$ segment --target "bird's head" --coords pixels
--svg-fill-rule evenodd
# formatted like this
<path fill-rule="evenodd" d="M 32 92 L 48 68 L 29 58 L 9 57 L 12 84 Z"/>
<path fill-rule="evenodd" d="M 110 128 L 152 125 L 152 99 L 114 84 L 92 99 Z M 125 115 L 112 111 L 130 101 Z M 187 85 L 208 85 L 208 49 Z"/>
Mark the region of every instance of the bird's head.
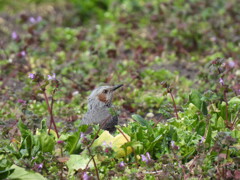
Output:
<path fill-rule="evenodd" d="M 119 88 L 123 86 L 123 84 L 119 84 L 121 85 L 109 86 L 101 86 L 93 90 L 88 99 L 88 108 L 91 109 L 106 106 L 111 106 L 111 104 L 114 92 Z"/>

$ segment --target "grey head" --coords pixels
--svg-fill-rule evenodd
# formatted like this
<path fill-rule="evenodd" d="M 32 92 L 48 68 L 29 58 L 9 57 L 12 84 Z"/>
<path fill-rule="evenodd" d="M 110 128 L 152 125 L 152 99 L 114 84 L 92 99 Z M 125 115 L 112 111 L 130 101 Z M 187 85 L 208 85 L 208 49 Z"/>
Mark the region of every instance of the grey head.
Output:
<path fill-rule="evenodd" d="M 111 107 L 114 91 L 123 86 L 121 83 L 120 85 L 110 86 L 101 86 L 94 89 L 88 98 L 88 111 L 90 111 L 94 109 L 98 109 L 104 107 Z"/>
<path fill-rule="evenodd" d="M 123 86 L 122 83 L 121 85 L 111 86 L 101 86 L 93 90 L 89 97 L 88 98 L 88 110 L 86 114 L 84 116 L 80 124 L 99 124 L 101 128 L 112 132 L 114 132 L 115 128 L 115 125 L 119 124 L 118 123 L 118 118 L 113 112 L 109 112 L 113 110 L 112 105 L 112 101 L 114 93 L 114 91 Z"/>

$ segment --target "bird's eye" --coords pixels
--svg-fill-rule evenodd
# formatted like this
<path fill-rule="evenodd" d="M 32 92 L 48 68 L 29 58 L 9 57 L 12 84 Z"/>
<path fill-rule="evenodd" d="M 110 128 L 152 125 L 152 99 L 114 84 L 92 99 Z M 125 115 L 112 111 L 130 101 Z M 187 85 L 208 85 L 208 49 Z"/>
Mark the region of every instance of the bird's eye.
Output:
<path fill-rule="evenodd" d="M 103 93 L 107 94 L 108 92 L 108 90 L 104 90 Z"/>

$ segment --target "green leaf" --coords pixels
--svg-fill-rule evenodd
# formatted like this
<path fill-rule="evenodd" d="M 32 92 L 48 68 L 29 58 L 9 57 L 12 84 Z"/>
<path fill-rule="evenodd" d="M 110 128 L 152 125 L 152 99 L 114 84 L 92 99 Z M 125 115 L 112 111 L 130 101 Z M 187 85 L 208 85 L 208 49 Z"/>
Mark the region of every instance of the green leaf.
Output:
<path fill-rule="evenodd" d="M 202 101 L 201 106 L 201 112 L 205 115 L 209 114 L 208 113 L 207 107 L 207 103 L 204 101 Z"/>
<path fill-rule="evenodd" d="M 82 169 L 84 169 L 89 161 L 90 160 L 89 156 L 86 155 L 86 154 L 83 154 L 79 155 L 70 155 L 70 159 L 68 160 L 66 164 L 68 168 L 68 176 L 72 176 L 75 172 L 76 171 L 81 168 Z M 91 162 L 88 167 L 93 167 L 93 163 Z"/>
<path fill-rule="evenodd" d="M 0 179 L 6 179 L 9 175 L 13 173 L 14 169 L 8 169 L 6 170 L 0 171 Z"/>
<path fill-rule="evenodd" d="M 45 152 L 52 152 L 54 148 L 55 142 L 54 138 L 50 135 L 48 135 L 45 131 L 44 133 L 42 133 L 39 135 L 39 139 L 41 146 L 42 151 Z"/>
<path fill-rule="evenodd" d="M 41 130 L 46 131 L 47 130 L 46 119 L 43 119 L 41 123 Z"/>
<path fill-rule="evenodd" d="M 33 134 L 31 132 L 24 123 L 20 120 L 19 119 L 18 126 L 18 127 L 21 133 L 23 139 L 24 137 L 24 139 L 28 136 Z"/>
<path fill-rule="evenodd" d="M 196 129 L 197 133 L 198 134 L 202 136 L 204 136 L 205 131 L 206 127 L 206 123 L 202 121 L 200 122 L 199 122 Z"/>
<path fill-rule="evenodd" d="M 80 126 L 78 131 L 68 137 L 66 141 L 67 142 L 66 149 L 69 153 L 70 154 L 79 153 L 81 151 L 80 146 L 81 148 L 80 136 L 81 132 L 85 132 L 87 130 L 88 126 L 87 125 L 83 125 L 81 126 Z"/>
<path fill-rule="evenodd" d="M 11 169 L 14 169 L 14 172 L 7 178 L 10 179 L 25 180 L 46 180 L 46 178 L 45 178 L 40 174 L 38 173 L 25 170 L 25 169 L 15 165 L 13 165 L 12 164 Z"/>
<path fill-rule="evenodd" d="M 132 118 L 138 122 L 143 126 L 144 126 L 148 127 L 149 126 L 149 122 L 141 117 L 140 115 L 135 114 L 131 116 L 133 117 Z"/>
<path fill-rule="evenodd" d="M 212 135 L 212 130 L 211 125 L 209 125 L 207 134 L 206 139 L 205 143 L 206 142 L 209 146 L 211 145 Z"/>
<path fill-rule="evenodd" d="M 193 90 L 189 96 L 189 102 L 193 104 L 194 104 L 200 111 L 202 102 L 201 99 L 201 95 L 197 90 Z"/>

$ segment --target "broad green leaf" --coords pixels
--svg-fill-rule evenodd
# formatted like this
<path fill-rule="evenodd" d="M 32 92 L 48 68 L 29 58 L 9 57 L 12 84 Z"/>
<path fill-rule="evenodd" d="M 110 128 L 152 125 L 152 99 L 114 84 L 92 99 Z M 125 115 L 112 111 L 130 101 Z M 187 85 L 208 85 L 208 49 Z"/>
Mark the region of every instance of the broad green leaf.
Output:
<path fill-rule="evenodd" d="M 197 90 L 193 90 L 189 96 L 189 102 L 193 104 L 194 104 L 200 111 L 202 102 L 201 99 L 201 95 Z"/>
<path fill-rule="evenodd" d="M 40 174 L 32 171 L 28 171 L 23 168 L 20 167 L 15 165 L 13 165 L 12 164 L 11 169 L 14 169 L 14 171 L 8 178 L 8 179 L 13 180 L 15 179 L 20 180 L 46 180 L 46 178 L 45 178 Z"/>
<path fill-rule="evenodd" d="M 67 141 L 66 149 L 69 153 L 70 154 L 79 153 L 81 149 L 80 150 L 81 144 L 80 138 L 81 132 L 85 132 L 87 130 L 88 126 L 87 125 L 83 125 L 79 127 L 79 130 L 68 137 L 67 136 L 66 143 Z"/>
<path fill-rule="evenodd" d="M 68 176 L 72 176 L 75 172 L 76 171 L 79 169 L 84 169 L 89 161 L 90 160 L 89 156 L 85 155 L 86 154 L 83 154 L 79 155 L 70 155 L 70 157 L 66 164 L 68 168 Z M 89 165 L 89 167 L 93 167 L 93 163 L 91 162 Z"/>
<path fill-rule="evenodd" d="M 240 98 L 236 97 L 234 97 L 230 99 L 228 103 L 231 104 L 233 104 L 240 105 Z"/>
<path fill-rule="evenodd" d="M 41 133 L 39 136 L 40 144 L 41 144 L 41 148 L 43 152 L 52 152 L 55 144 L 55 141 L 53 137 L 52 136 L 47 134 L 47 132 L 43 132 L 45 133 Z"/>

